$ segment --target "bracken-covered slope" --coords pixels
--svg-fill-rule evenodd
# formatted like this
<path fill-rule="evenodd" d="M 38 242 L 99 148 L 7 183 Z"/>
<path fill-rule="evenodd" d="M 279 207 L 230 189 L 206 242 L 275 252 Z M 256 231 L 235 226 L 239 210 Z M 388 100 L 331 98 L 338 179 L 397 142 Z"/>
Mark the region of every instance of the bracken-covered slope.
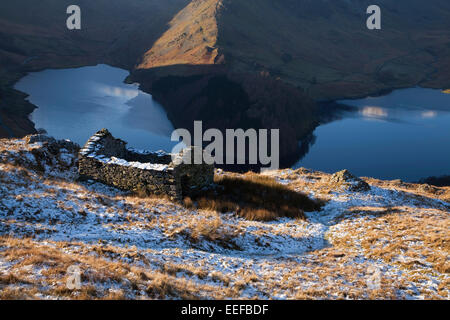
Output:
<path fill-rule="evenodd" d="M 145 53 L 142 61 L 137 68 L 151 68 L 171 65 L 186 64 L 194 65 L 199 64 L 214 64 L 218 53 L 215 47 L 217 41 L 218 31 L 216 18 L 221 6 L 221 0 L 194 0 L 185 8 L 176 15 L 170 23 L 170 28 L 160 37 L 149 51 Z"/>

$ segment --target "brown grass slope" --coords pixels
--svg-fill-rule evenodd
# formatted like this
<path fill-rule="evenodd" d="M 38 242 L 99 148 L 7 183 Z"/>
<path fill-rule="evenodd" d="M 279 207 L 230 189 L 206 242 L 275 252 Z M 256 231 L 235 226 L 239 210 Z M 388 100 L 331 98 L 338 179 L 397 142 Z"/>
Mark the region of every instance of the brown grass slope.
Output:
<path fill-rule="evenodd" d="M 151 68 L 171 65 L 186 64 L 195 65 L 200 64 L 214 64 L 219 50 L 215 48 L 218 33 L 216 16 L 221 6 L 221 0 L 194 0 L 174 17 L 170 23 L 170 28 L 155 42 L 153 46 L 144 56 L 137 68 Z"/>

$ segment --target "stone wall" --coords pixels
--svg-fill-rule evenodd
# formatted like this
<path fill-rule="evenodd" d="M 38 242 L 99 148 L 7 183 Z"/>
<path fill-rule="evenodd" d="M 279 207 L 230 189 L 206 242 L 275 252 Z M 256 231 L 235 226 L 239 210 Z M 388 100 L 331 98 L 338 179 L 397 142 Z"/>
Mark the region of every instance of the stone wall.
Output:
<path fill-rule="evenodd" d="M 208 188 L 213 184 L 214 176 L 214 166 L 203 164 L 198 165 L 181 163 L 172 160 L 172 155 L 161 151 L 157 152 L 141 151 L 127 148 L 125 142 L 112 136 L 107 129 L 102 129 L 89 139 L 85 146 L 79 151 L 79 170 L 80 178 L 95 180 L 121 189 L 134 191 L 142 195 L 167 195 L 173 200 L 179 200 Z M 183 157 L 183 152 L 176 156 L 178 160 Z"/>

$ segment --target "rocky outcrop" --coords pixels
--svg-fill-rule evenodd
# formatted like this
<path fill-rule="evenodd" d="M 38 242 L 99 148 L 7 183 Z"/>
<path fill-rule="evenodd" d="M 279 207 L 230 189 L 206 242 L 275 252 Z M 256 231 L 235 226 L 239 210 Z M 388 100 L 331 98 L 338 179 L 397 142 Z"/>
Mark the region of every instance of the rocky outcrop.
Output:
<path fill-rule="evenodd" d="M 343 189 L 354 192 L 370 191 L 370 186 L 366 182 L 359 178 L 355 176 L 347 170 L 343 170 L 336 173 L 331 176 L 328 182 L 339 189 Z"/>
<path fill-rule="evenodd" d="M 69 140 L 58 140 L 52 137 L 50 137 L 44 134 L 28 135 L 24 139 L 29 148 L 29 152 L 20 151 L 16 161 L 17 163 L 42 173 L 47 173 L 54 170 L 59 171 L 64 171 L 70 169 L 74 164 L 75 166 L 76 159 L 74 155 L 79 151 L 80 147 L 79 145 Z"/>
<path fill-rule="evenodd" d="M 92 179 L 122 189 L 133 191 L 143 196 L 152 195 L 165 195 L 174 200 L 180 200 L 185 196 L 202 191 L 212 185 L 214 178 L 214 166 L 203 164 L 188 164 L 180 160 L 186 155 L 187 149 L 175 156 L 161 151 L 155 152 L 133 150 L 126 147 L 126 142 L 113 137 L 108 130 L 102 129 L 89 139 L 85 146 L 80 150 L 78 163 L 80 178 L 85 179 Z"/>

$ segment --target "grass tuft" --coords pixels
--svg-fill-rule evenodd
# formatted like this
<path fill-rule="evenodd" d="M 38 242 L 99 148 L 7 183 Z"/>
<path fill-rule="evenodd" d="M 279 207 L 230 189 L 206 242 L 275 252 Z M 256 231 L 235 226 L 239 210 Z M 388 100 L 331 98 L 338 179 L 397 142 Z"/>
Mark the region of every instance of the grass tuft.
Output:
<path fill-rule="evenodd" d="M 320 210 L 322 204 L 318 201 L 312 200 L 305 195 L 295 191 L 279 183 L 270 177 L 249 173 L 243 176 L 215 176 L 215 182 L 216 186 L 215 190 L 204 193 L 202 195 L 192 198 L 186 198 L 184 201 L 186 207 L 191 208 L 196 205 L 198 209 L 210 210 L 224 213 L 231 212 L 235 212 L 245 219 L 253 221 L 268 221 L 275 220 L 282 217 L 305 219 L 304 211 L 315 211 Z"/>

